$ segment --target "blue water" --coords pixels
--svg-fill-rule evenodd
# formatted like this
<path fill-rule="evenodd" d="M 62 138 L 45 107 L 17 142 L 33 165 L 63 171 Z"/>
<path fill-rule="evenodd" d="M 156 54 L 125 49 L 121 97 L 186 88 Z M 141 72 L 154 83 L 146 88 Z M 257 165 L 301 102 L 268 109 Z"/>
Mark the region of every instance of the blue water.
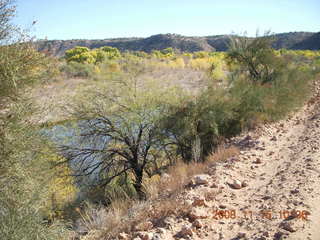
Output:
<path fill-rule="evenodd" d="M 99 151 L 103 150 L 106 146 L 109 138 L 102 136 L 82 136 L 86 132 L 88 128 L 88 121 L 80 121 L 75 123 L 67 123 L 50 127 L 45 128 L 41 130 L 41 134 L 42 134 L 50 140 L 54 142 L 61 151 L 61 154 L 68 159 L 71 153 L 80 153 L 75 149 L 88 149 L 86 148 L 94 149 Z M 102 152 L 98 152 L 94 154 L 86 155 L 82 154 L 76 157 L 72 157 L 69 162 L 69 165 L 72 170 L 74 175 L 80 175 L 87 174 L 92 171 L 91 175 L 85 176 L 75 176 L 77 186 L 81 188 L 85 188 L 89 186 L 94 185 L 98 182 L 100 173 L 101 167 L 94 168 L 89 166 L 94 166 L 102 161 L 103 154 Z"/>

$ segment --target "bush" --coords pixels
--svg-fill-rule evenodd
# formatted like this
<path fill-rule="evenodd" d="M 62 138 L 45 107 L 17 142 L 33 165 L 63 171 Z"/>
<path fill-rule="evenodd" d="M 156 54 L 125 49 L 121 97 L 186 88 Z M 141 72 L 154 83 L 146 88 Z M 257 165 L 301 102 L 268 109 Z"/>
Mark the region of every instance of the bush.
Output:
<path fill-rule="evenodd" d="M 65 53 L 65 57 L 68 63 L 71 62 L 75 62 L 84 64 L 86 63 L 91 64 L 96 62 L 96 59 L 95 52 L 90 52 L 89 48 L 85 47 L 79 47 L 79 46 L 72 49 L 67 50 Z"/>
<path fill-rule="evenodd" d="M 81 165 L 86 165 L 86 170 L 78 174 L 89 175 L 95 168 L 99 173 L 99 185 L 106 186 L 110 186 L 115 179 L 121 180 L 126 175 L 130 180 L 138 197 L 142 200 L 145 196 L 142 184 L 146 171 L 156 164 L 163 160 L 166 153 L 163 149 L 167 139 L 162 137 L 157 124 L 159 118 L 165 114 L 167 109 L 168 101 L 173 101 L 175 96 L 173 91 L 168 94 L 171 89 L 159 86 L 153 81 L 143 81 L 138 77 L 142 66 L 136 65 L 129 60 L 121 65 L 125 68 L 124 73 L 108 78 L 93 87 L 97 88 L 93 91 L 87 91 L 85 95 L 77 99 L 72 111 L 73 113 L 72 118 L 84 120 L 84 126 L 81 130 L 85 139 L 98 136 L 108 139 L 101 150 L 80 146 L 64 146 L 63 148 L 69 160 L 75 159 L 79 159 Z M 92 161 L 99 156 L 101 156 L 101 161 Z"/>
<path fill-rule="evenodd" d="M 262 123 L 278 120 L 301 105 L 309 95 L 310 86 L 309 81 L 313 78 L 310 66 L 305 64 L 299 67 L 288 63 L 280 56 L 275 56 L 269 45 L 269 39 L 261 38 L 257 40 L 246 39 L 239 43 L 235 40 L 236 45 L 231 48 L 228 57 L 234 71 L 229 74 L 228 79 L 228 84 L 222 86 L 215 82 L 211 83 L 207 89 L 203 91 L 196 97 L 170 109 L 171 113 L 163 118 L 161 128 L 177 147 L 177 153 L 186 161 L 204 161 L 209 154 L 216 149 L 221 140 L 237 135 L 242 131 L 251 129 Z M 213 75 L 220 64 L 221 72 L 223 62 L 220 57 L 216 56 L 212 58 L 212 65 L 217 67 L 210 70 Z M 205 58 L 193 59 L 193 63 L 206 60 Z M 226 74 L 222 77 L 227 78 Z"/>
<path fill-rule="evenodd" d="M 19 89 L 23 89 L 25 86 L 29 86 L 33 84 L 39 80 L 42 74 L 46 67 L 47 59 L 41 54 L 34 49 L 30 43 L 17 43 L 9 45 L 0 46 L 0 86 L 1 84 L 0 93 L 0 97 L 12 96 L 17 94 Z"/>
<path fill-rule="evenodd" d="M 314 78 L 310 69 L 305 70 L 288 68 L 276 77 L 272 83 L 262 85 L 251 83 L 251 80 L 238 76 L 233 82 L 232 86 L 229 91 L 230 101 L 233 108 L 235 119 L 234 125 L 238 127 L 234 134 L 238 133 L 244 129 L 250 129 L 262 123 L 278 120 L 297 108 L 302 105 L 309 95 L 310 93 L 310 82 Z"/>
<path fill-rule="evenodd" d="M 60 71 L 68 77 L 75 78 L 90 78 L 94 76 L 96 71 L 96 70 L 95 66 L 91 64 L 87 64 L 75 62 L 69 62 L 71 63 L 64 64 L 60 67 Z"/>
<path fill-rule="evenodd" d="M 175 53 L 173 48 L 169 47 L 170 48 L 166 48 L 160 51 L 164 58 L 170 58 L 174 56 L 175 54 Z"/>
<path fill-rule="evenodd" d="M 37 156 L 43 146 L 34 126 L 28 118 L 34 110 L 30 101 L 23 97 L 24 91 L 34 84 L 49 72 L 46 68 L 48 60 L 41 54 L 35 50 L 27 37 L 20 33 L 18 28 L 9 24 L 15 13 L 15 8 L 10 0 L 1 0 L 0 5 L 0 96 L 0 233 L 1 239 L 15 240 L 28 239 L 62 239 L 68 235 L 63 235 L 66 229 L 62 226 L 53 223 L 49 224 L 44 221 L 41 211 L 47 198 L 46 186 L 48 179 L 48 172 L 46 167 L 48 162 L 40 160 Z"/>
<path fill-rule="evenodd" d="M 3 121 L 1 127 L 5 133 L 3 145 L 4 151 L 0 153 L 0 234 L 3 239 L 17 240 L 20 239 L 62 239 L 67 236 L 65 226 L 44 221 L 47 217 L 44 213 L 49 209 L 50 193 L 48 190 L 50 178 L 53 173 L 49 171 L 48 152 L 43 154 L 45 156 L 40 157 L 42 151 L 45 145 L 39 136 L 35 133 L 36 129 L 27 124 L 21 122 L 32 110 L 25 99 L 20 107 L 15 110 L 10 109 L 11 118 L 8 122 Z"/>
<path fill-rule="evenodd" d="M 272 42 L 272 38 L 267 34 L 262 37 L 257 37 L 253 39 L 245 37 L 235 37 L 231 38 L 227 55 L 227 58 L 231 64 L 239 64 L 241 72 L 247 74 L 252 82 L 264 84 L 272 81 L 277 78 L 277 75 L 285 68 L 285 64 L 279 56 L 278 58 L 271 46 Z"/>
<path fill-rule="evenodd" d="M 106 55 L 107 59 L 111 60 L 120 58 L 121 56 L 121 55 L 120 51 L 116 48 L 108 46 L 103 46 L 105 47 L 101 47 L 100 50 L 104 52 Z"/>
<path fill-rule="evenodd" d="M 216 144 L 219 133 L 218 132 L 218 127 L 214 110 L 212 106 L 211 107 L 212 102 L 208 101 L 204 94 L 192 100 L 189 100 L 178 106 L 173 106 L 170 110 L 171 114 L 163 118 L 160 126 L 166 134 L 168 138 L 172 139 L 172 143 L 177 146 L 177 152 L 186 162 L 195 161 L 204 161 L 207 155 L 213 151 Z"/>

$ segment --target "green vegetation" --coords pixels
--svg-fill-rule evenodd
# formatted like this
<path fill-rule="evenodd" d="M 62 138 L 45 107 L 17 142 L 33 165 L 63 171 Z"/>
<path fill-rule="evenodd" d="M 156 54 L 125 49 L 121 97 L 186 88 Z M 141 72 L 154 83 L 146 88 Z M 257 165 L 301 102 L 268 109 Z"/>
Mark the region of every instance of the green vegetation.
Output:
<path fill-rule="evenodd" d="M 184 53 L 175 53 L 173 49 L 155 50 L 149 54 L 144 52 L 128 52 L 95 64 L 95 73 L 89 77 L 95 79 L 94 86 L 89 85 L 76 97 L 71 118 L 89 121 L 89 128 L 86 132 L 90 136 L 100 135 L 112 139 L 98 152 L 104 156 L 104 161 L 92 164 L 89 169 L 100 166 L 101 185 L 113 185 L 121 179 L 127 179 L 121 183 L 129 187 L 131 197 L 133 188 L 140 199 L 146 197 L 143 193 L 143 183 L 181 159 L 186 162 L 204 162 L 207 158 L 225 139 L 236 135 L 245 130 L 249 130 L 260 124 L 280 119 L 303 104 L 309 95 L 311 80 L 315 78 L 313 69 L 320 52 L 272 50 L 272 39 L 268 36 L 253 39 L 235 38 L 230 41 L 230 50 L 226 53 L 206 52 Z M 159 82 L 152 75 L 158 71 L 162 73 L 174 69 L 206 72 L 206 80 L 196 94 L 180 87 L 174 82 Z M 86 149 L 76 148 L 68 158 L 72 159 L 80 154 L 95 154 L 97 149 Z M 106 196 L 110 189 L 106 188 Z M 87 63 L 82 66 L 91 66 Z M 98 51 L 94 49 L 90 52 Z"/>
<path fill-rule="evenodd" d="M 88 63 L 86 64 L 100 63 L 106 60 L 106 59 L 110 60 L 119 58 L 121 55 L 118 49 L 107 46 L 91 51 L 86 47 L 79 47 L 79 46 L 72 49 L 66 51 L 65 56 L 67 62 Z"/>
<path fill-rule="evenodd" d="M 188 176 L 205 168 L 208 160 L 214 161 L 235 154 L 236 150 L 222 151 L 220 145 L 226 139 L 264 123 L 275 121 L 284 117 L 301 106 L 310 94 L 310 83 L 320 71 L 320 51 L 273 50 L 270 36 L 255 38 L 235 37 L 231 39 L 228 52 L 181 52 L 173 47 L 150 51 L 121 52 L 116 48 L 107 46 L 95 49 L 76 47 L 67 51 L 63 59 L 51 59 L 33 49 L 29 39 L 18 32 L 8 21 L 14 16 L 15 9 L 10 0 L 0 1 L 0 118 L 0 237 L 6 239 L 68 239 L 67 225 L 69 220 L 75 223 L 80 215 L 93 225 L 95 216 L 82 203 L 87 200 L 89 204 L 102 203 L 107 205 L 110 226 L 106 227 L 110 239 L 114 238 L 113 232 L 124 222 L 116 219 L 116 204 L 125 203 L 120 216 L 125 216 L 125 211 L 134 200 L 156 199 L 161 194 L 178 192 L 180 184 L 186 184 Z M 52 93 L 61 81 L 71 90 L 67 93 L 68 102 L 62 102 L 64 115 L 60 122 L 51 123 L 47 121 L 41 123 L 34 118 L 38 106 L 27 93 L 49 86 Z M 95 147 L 88 147 L 84 144 L 70 145 L 54 144 L 39 134 L 41 127 L 69 123 L 82 122 L 78 129 L 83 140 L 105 139 L 104 143 L 98 142 Z M 92 186 L 80 186 L 81 190 L 86 190 L 86 194 L 79 193 L 74 181 L 77 177 L 91 176 L 93 173 L 97 179 Z M 159 175 L 170 170 L 174 180 L 170 183 L 171 191 L 161 183 Z M 74 160 L 82 167 L 80 173 L 70 170 Z M 159 205 L 160 216 L 168 213 Z M 168 202 L 160 201 L 168 209 Z M 92 226 L 86 229 L 96 229 Z"/>
<path fill-rule="evenodd" d="M 131 65 L 132 69 L 127 69 L 128 73 L 124 73 L 119 76 L 109 79 L 104 83 L 98 85 L 98 90 L 88 92 L 85 97 L 76 100 L 77 103 L 73 110 L 72 118 L 77 119 L 86 120 L 86 124 L 83 130 L 87 136 L 97 136 L 110 138 L 110 141 L 105 145 L 103 149 L 73 146 L 67 146 L 63 149 L 68 152 L 68 158 L 72 159 L 76 157 L 83 156 L 83 162 L 87 158 L 93 158 L 97 154 L 103 154 L 103 161 L 94 161 L 88 165 L 82 175 L 88 175 L 98 168 L 101 169 L 100 176 L 100 184 L 105 186 L 114 180 L 118 180 L 121 177 L 131 178 L 134 188 L 140 199 L 145 198 L 142 188 L 142 183 L 146 170 L 150 170 L 154 166 L 159 166 L 160 162 L 165 159 L 165 153 L 163 148 L 169 141 L 163 137 L 158 125 L 159 119 L 166 114 L 166 105 L 174 103 L 174 89 L 170 89 L 165 87 L 160 88 L 154 81 L 144 82 L 136 78 L 130 78 L 137 69 Z"/>
<path fill-rule="evenodd" d="M 237 64 L 239 65 L 242 74 L 247 72 L 250 80 L 254 82 L 258 82 L 264 84 L 274 81 L 285 66 L 285 64 L 280 57 L 276 56 L 271 46 L 272 40 L 269 36 L 265 36 L 258 38 L 253 39 L 234 37 L 230 42 L 229 52 L 227 56 L 230 63 Z"/>
<path fill-rule="evenodd" d="M 0 49 L 0 82 L 1 86 L 0 95 L 0 238 L 10 240 L 27 239 L 63 239 L 67 237 L 66 228 L 56 222 L 46 223 L 45 219 L 50 217 L 44 213 L 53 209 L 50 203 L 50 197 L 55 191 L 47 190 L 51 180 L 58 178 L 57 171 L 50 169 L 50 163 L 60 157 L 36 133 L 38 129 L 27 119 L 34 111 L 32 102 L 23 95 L 29 87 L 35 84 L 50 72 L 47 68 L 50 61 L 36 51 L 28 41 L 27 37 L 20 33 L 16 27 L 9 23 L 15 12 L 15 7 L 10 0 L 0 1 L 0 40 L 1 44 Z"/>

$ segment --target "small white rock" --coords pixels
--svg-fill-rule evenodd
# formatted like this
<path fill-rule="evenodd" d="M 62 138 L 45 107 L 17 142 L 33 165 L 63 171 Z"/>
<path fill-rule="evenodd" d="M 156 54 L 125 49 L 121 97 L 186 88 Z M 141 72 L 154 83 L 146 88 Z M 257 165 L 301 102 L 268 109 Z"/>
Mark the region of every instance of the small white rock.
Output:
<path fill-rule="evenodd" d="M 196 185 L 201 185 L 208 184 L 210 179 L 210 176 L 206 174 L 200 174 L 202 175 L 197 175 L 193 177 L 193 179 Z"/>
<path fill-rule="evenodd" d="M 189 216 L 191 220 L 202 219 L 208 218 L 209 216 L 209 215 L 208 211 L 202 208 L 194 208 L 189 212 Z"/>
<path fill-rule="evenodd" d="M 241 189 L 242 188 L 242 184 L 241 181 L 237 180 L 235 180 L 230 184 L 229 184 L 232 188 L 237 189 Z"/>
<path fill-rule="evenodd" d="M 124 233 L 120 233 L 118 237 L 119 240 L 128 240 L 129 238 L 128 234 L 127 234 L 123 232 Z"/>

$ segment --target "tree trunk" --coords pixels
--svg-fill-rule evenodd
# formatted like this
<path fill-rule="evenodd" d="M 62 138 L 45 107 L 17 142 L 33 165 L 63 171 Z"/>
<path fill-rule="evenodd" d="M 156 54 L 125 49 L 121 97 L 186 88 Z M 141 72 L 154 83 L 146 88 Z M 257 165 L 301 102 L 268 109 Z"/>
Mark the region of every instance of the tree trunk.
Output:
<path fill-rule="evenodd" d="M 140 167 L 139 169 L 134 169 L 135 175 L 135 183 L 133 185 L 138 195 L 139 200 L 146 200 L 146 195 L 144 191 L 143 190 L 142 184 L 143 176 L 143 171 Z"/>

